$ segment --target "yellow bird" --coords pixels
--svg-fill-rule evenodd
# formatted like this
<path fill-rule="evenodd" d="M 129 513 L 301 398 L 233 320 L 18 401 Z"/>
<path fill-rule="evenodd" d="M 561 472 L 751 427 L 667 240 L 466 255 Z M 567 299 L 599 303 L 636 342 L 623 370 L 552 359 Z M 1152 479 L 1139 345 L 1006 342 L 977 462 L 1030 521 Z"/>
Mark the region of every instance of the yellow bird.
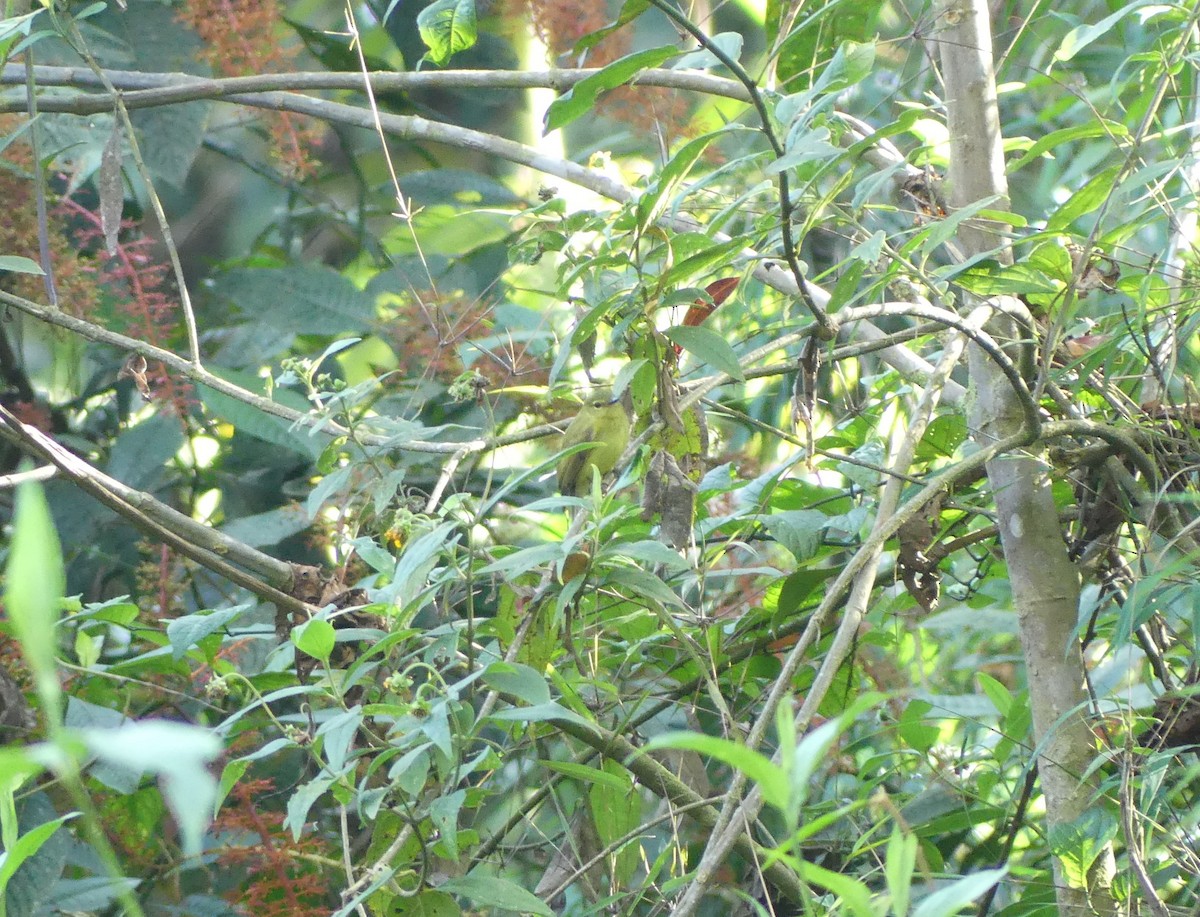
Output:
<path fill-rule="evenodd" d="M 620 399 L 612 399 L 607 392 L 594 393 L 592 398 L 585 403 L 562 435 L 561 448 L 566 449 L 585 443 L 593 443 L 593 447 L 570 454 L 559 461 L 556 471 L 559 492 L 565 495 L 581 496 L 590 492 L 594 467 L 601 477 L 613 469 L 629 443 L 632 423 L 632 403 L 627 390 Z"/>

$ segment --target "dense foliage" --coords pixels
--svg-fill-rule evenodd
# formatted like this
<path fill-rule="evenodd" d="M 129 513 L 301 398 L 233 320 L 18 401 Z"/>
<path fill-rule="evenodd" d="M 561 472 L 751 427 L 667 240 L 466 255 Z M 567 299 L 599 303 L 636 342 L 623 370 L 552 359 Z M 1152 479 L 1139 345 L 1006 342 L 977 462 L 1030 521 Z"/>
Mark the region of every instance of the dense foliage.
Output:
<path fill-rule="evenodd" d="M 1078 0 L 1049 4 L 827 0 L 801 4 L 435 0 L 432 4 L 127 0 L 108 5 L 46 0 L 1 19 L 0 423 L 5 617 L 0 627 L 0 901 L 9 916 L 72 912 L 162 915 L 781 914 L 920 915 L 1193 912 L 1200 897 L 1196 800 L 1197 462 L 1197 42 L 1200 8 Z"/>

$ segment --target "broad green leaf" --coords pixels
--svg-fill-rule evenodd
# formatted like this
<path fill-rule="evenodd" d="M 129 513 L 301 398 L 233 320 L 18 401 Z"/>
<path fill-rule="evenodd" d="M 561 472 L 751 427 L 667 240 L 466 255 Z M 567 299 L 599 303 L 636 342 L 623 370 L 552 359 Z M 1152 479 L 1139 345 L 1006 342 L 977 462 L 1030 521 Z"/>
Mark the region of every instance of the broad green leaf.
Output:
<path fill-rule="evenodd" d="M 916 835 L 902 830 L 899 826 L 895 826 L 889 839 L 885 857 L 884 870 L 887 887 L 892 900 L 892 908 L 897 915 L 904 915 L 908 913 L 912 882 L 919 842 Z"/>
<path fill-rule="evenodd" d="M 668 339 L 693 355 L 704 364 L 722 372 L 737 381 L 744 381 L 745 377 L 735 352 L 726 338 L 714 330 L 705 326 L 675 326 L 665 331 Z"/>
<path fill-rule="evenodd" d="M 801 563 L 813 557 L 821 545 L 823 535 L 831 519 L 827 515 L 817 510 L 788 510 L 755 517 L 778 543 L 792 553 L 797 562 Z"/>
<path fill-rule="evenodd" d="M 61 691 L 57 670 L 56 651 L 58 629 L 65 584 L 65 576 L 58 538 L 42 488 L 36 481 L 22 484 L 17 490 L 5 584 L 5 608 L 31 673 L 46 716 L 56 722 L 60 719 Z"/>
<path fill-rule="evenodd" d="M 917 698 L 907 704 L 897 724 L 897 730 L 900 737 L 907 745 L 923 753 L 927 753 L 939 739 L 941 731 L 938 726 L 928 720 L 928 716 L 933 706 L 926 700 Z"/>
<path fill-rule="evenodd" d="M 62 824 L 76 817 L 78 813 L 70 813 L 36 827 L 21 836 L 0 855 L 0 897 L 5 894 L 9 883 L 19 867 L 39 850 L 50 838 Z"/>
<path fill-rule="evenodd" d="M 1116 23 L 1130 14 L 1156 0 L 1140 0 L 1142 1 L 1122 4 L 1116 11 L 1098 22 L 1081 25 L 1070 30 L 1064 37 L 1054 55 L 1055 60 L 1061 62 L 1069 61 L 1088 46 L 1111 30 Z"/>
<path fill-rule="evenodd" d="M 247 319 L 265 323 L 286 332 L 297 334 L 336 335 L 368 329 L 375 318 L 375 299 L 358 288 L 344 276 L 331 268 L 317 264 L 296 264 L 281 268 L 235 268 L 218 277 L 213 286 L 213 295 L 236 305 Z"/>
<path fill-rule="evenodd" d="M 707 48 L 703 48 L 685 54 L 672 64 L 670 68 L 676 70 L 699 69 L 704 70 L 723 65 L 719 58 Z M 722 32 L 710 36 L 709 40 L 716 49 L 735 62 L 739 61 L 744 43 L 744 36 L 737 32 Z"/>
<path fill-rule="evenodd" d="M 148 720 L 124 725 L 114 729 L 87 729 L 80 733 L 89 750 L 101 760 L 115 766 L 154 773 L 162 778 L 163 796 L 175 817 L 185 855 L 194 856 L 200 853 L 203 835 L 212 815 L 217 783 L 207 768 L 223 750 L 217 734 L 207 729 L 163 720 Z"/>
<path fill-rule="evenodd" d="M 1008 872 L 1007 868 L 983 870 L 957 880 L 921 900 L 912 913 L 911 917 L 951 917 L 972 903 L 993 886 L 997 884 Z"/>
<path fill-rule="evenodd" d="M 860 42 L 848 40 L 841 43 L 829 64 L 820 71 L 815 86 L 818 91 L 828 92 L 839 91 L 849 86 L 855 85 L 871 73 L 875 59 L 875 45 L 873 41 Z"/>
<path fill-rule="evenodd" d="M 499 876 L 489 875 L 477 871 L 465 876 L 451 879 L 439 886 L 440 890 L 464 897 L 478 905 L 526 914 L 533 914 L 542 917 L 554 917 L 554 913 L 543 901 L 512 881 Z"/>
<path fill-rule="evenodd" d="M 547 133 L 565 126 L 584 114 L 591 113 L 600 94 L 628 82 L 640 71 L 656 67 L 679 54 L 679 49 L 670 46 L 644 50 L 622 57 L 581 81 L 553 102 L 547 109 L 544 129 Z"/>
<path fill-rule="evenodd" d="M 843 875 L 802 859 L 794 862 L 804 881 L 826 889 L 833 893 L 854 917 L 877 917 L 877 913 L 871 903 L 871 892 L 865 884 L 851 876 Z"/>
<path fill-rule="evenodd" d="M 167 636 L 171 644 L 173 657 L 181 660 L 190 648 L 206 637 L 223 629 L 253 606 L 247 605 L 240 605 L 232 608 L 183 616 L 169 621 L 166 627 Z"/>
<path fill-rule="evenodd" d="M 985 672 L 976 672 L 976 678 L 985 693 L 1002 716 L 1007 716 L 1013 704 L 1013 697 L 1010 690 L 993 677 Z"/>
<path fill-rule="evenodd" d="M 483 681 L 497 690 L 519 698 L 524 702 L 530 705 L 549 703 L 551 699 L 550 691 L 545 679 L 533 668 L 521 664 L 502 662 L 494 662 L 483 673 Z"/>
<path fill-rule="evenodd" d="M 772 763 L 768 758 L 738 742 L 692 732 L 667 732 L 653 738 L 642 747 L 641 751 L 645 753 L 665 748 L 689 750 L 720 761 L 743 772 L 759 786 L 767 803 L 783 811 L 787 807 L 789 791 L 788 777 L 781 768 Z"/>
<path fill-rule="evenodd" d="M 1070 886 L 1076 888 L 1088 888 L 1088 873 L 1097 858 L 1105 853 L 1107 846 L 1117 834 L 1119 827 L 1117 820 L 1112 813 L 1098 806 L 1092 806 L 1071 823 L 1052 825 L 1049 832 L 1049 842 L 1063 869 L 1063 876 Z"/>
<path fill-rule="evenodd" d="M 456 53 L 474 46 L 477 39 L 477 30 L 475 0 L 436 0 L 418 14 L 416 19 L 421 38 L 429 49 L 426 58 L 439 66 L 443 65 Z"/>
<path fill-rule="evenodd" d="M 439 797 L 432 802 L 429 807 L 430 820 L 438 832 L 440 843 L 445 846 L 448 857 L 451 861 L 458 862 L 458 829 L 459 815 L 466 797 L 466 791 L 461 789 Z"/>
<path fill-rule="evenodd" d="M 267 414 L 237 398 L 224 394 L 204 385 L 198 385 L 197 390 L 207 411 L 216 417 L 229 423 L 237 432 L 289 450 L 311 459 L 319 457 L 328 437 L 310 433 L 304 428 L 295 428 L 283 419 Z M 222 369 L 213 373 L 258 395 L 264 395 L 262 380 L 249 374 Z M 276 389 L 272 400 L 303 413 L 311 407 L 299 394 L 287 389 Z"/>
<path fill-rule="evenodd" d="M 928 462 L 943 458 L 954 458 L 958 449 L 966 440 L 969 434 L 965 417 L 959 413 L 941 415 L 933 419 L 920 440 L 914 454 L 915 462 Z"/>
<path fill-rule="evenodd" d="M 320 660 L 327 660 L 335 645 L 335 632 L 332 624 L 328 621 L 321 618 L 313 618 L 295 627 L 291 632 L 291 639 L 294 645 L 301 651 Z"/>
<path fill-rule="evenodd" d="M 44 275 L 44 272 L 38 263 L 28 258 L 20 256 L 0 256 L 0 271 L 5 271 L 38 275 Z"/>
<path fill-rule="evenodd" d="M 303 784 L 292 793 L 287 802 L 287 815 L 283 823 L 283 827 L 290 830 L 294 840 L 298 841 L 302 835 L 311 808 L 328 790 L 334 781 L 331 777 L 321 775 Z"/>
<path fill-rule="evenodd" d="M 1108 196 L 1113 193 L 1114 185 L 1121 170 L 1122 166 L 1113 166 L 1094 176 L 1077 191 L 1047 220 L 1046 229 L 1050 231 L 1063 231 L 1068 229 L 1075 220 L 1097 209 Z"/>

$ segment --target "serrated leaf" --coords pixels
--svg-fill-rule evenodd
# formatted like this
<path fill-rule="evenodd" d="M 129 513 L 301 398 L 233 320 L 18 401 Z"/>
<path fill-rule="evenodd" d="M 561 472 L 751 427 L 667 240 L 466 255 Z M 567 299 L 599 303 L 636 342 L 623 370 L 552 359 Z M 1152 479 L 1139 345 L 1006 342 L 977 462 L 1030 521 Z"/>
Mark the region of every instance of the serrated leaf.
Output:
<path fill-rule="evenodd" d="M 296 334 L 314 334 L 335 335 L 369 328 L 375 317 L 374 297 L 360 290 L 349 280 L 331 268 L 316 264 L 297 264 L 284 268 L 236 268 L 219 277 L 213 285 L 213 295 L 234 303 L 247 317 Z"/>

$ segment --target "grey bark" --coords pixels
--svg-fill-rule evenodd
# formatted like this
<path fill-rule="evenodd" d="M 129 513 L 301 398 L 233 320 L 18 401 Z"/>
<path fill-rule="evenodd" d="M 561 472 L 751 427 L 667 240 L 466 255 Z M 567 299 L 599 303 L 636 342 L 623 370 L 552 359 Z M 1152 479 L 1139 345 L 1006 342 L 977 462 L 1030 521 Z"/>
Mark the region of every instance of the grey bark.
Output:
<path fill-rule="evenodd" d="M 1085 717 L 1087 696 L 1082 655 L 1074 635 L 1080 592 L 1079 574 L 1070 559 L 1058 522 L 1042 445 L 1034 440 L 1027 449 L 996 457 L 987 464 L 1020 631 L 1030 691 L 1034 733 L 1039 749 L 1038 766 L 1050 830 L 1075 822 L 1090 806 L 1096 786 L 1084 777 L 1095 754 L 1095 741 Z M 937 33 L 946 95 L 951 145 L 951 205 L 961 207 L 984 198 L 999 196 L 996 207 L 1007 208 L 1007 185 L 1004 170 L 987 4 L 981 0 L 953 0 L 943 8 Z M 973 436 L 984 446 L 1021 431 L 1024 418 L 1014 387 L 991 360 L 973 345 L 969 358 L 973 396 Z M 1069 888 L 1057 859 L 1054 868 L 1060 914 L 1116 914 L 1109 888 L 1114 865 L 1110 847 L 1098 856 L 1088 877 L 1088 888 Z M 966 256 L 992 250 L 1001 261 L 1011 261 L 1010 248 L 995 228 L 981 221 L 963 226 L 959 239 Z M 995 337 L 1013 340 L 1023 336 L 1009 315 L 997 313 L 988 327 Z"/>

